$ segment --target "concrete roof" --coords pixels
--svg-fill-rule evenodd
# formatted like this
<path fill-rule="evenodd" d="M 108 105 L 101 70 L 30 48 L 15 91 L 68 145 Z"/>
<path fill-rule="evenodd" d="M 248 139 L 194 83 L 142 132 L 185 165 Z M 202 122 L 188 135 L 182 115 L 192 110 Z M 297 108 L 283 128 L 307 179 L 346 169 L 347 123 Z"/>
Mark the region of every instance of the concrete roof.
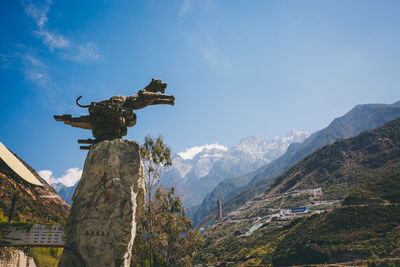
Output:
<path fill-rule="evenodd" d="M 0 158 L 21 178 L 27 182 L 31 184 L 39 186 L 43 186 L 42 184 L 26 166 L 11 152 L 0 142 Z"/>

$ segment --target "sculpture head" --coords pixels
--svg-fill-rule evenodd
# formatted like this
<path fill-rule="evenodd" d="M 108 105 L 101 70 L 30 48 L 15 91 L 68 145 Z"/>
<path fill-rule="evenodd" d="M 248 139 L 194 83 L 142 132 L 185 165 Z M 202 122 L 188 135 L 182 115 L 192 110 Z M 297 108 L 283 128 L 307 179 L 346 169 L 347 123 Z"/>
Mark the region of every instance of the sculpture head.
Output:
<path fill-rule="evenodd" d="M 120 104 L 121 106 L 125 103 L 126 99 L 126 96 L 120 95 L 116 95 L 118 96 L 114 96 L 109 99 L 112 102 L 110 103 L 116 104 Z"/>
<path fill-rule="evenodd" d="M 160 93 L 164 94 L 167 86 L 166 82 L 165 84 L 161 79 L 152 79 L 152 81 L 143 89 L 146 91 L 157 93 L 155 92 L 162 92 Z"/>

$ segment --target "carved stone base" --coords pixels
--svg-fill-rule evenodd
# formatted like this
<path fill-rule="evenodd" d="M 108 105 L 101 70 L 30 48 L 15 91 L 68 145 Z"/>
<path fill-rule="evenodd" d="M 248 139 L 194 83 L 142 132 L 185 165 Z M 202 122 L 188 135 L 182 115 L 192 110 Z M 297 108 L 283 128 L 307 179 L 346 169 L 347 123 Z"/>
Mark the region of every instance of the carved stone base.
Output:
<path fill-rule="evenodd" d="M 130 266 L 131 252 L 136 230 L 136 218 L 142 213 L 144 205 L 144 183 L 143 168 L 140 161 L 139 146 L 136 142 L 120 139 L 103 141 L 92 146 L 87 156 L 82 176 L 73 197 L 72 210 L 65 229 L 66 237 L 65 247 L 59 265 L 61 267 L 73 266 L 98 267 L 105 266 L 109 267 Z"/>

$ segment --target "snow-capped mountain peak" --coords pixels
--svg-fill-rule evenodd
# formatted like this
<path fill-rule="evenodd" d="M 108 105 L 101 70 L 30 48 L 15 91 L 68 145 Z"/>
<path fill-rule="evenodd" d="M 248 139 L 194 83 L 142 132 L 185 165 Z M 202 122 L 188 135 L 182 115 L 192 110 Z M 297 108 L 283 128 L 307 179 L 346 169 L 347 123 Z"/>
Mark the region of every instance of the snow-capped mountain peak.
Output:
<path fill-rule="evenodd" d="M 207 144 L 203 146 L 196 146 L 189 148 L 187 148 L 185 152 L 181 152 L 177 153 L 181 158 L 185 160 L 192 159 L 199 153 L 203 151 L 205 149 L 209 150 L 214 149 L 223 150 L 221 151 L 226 151 L 229 149 L 225 146 L 217 144 L 219 143 L 216 143 L 212 144 Z"/>
<path fill-rule="evenodd" d="M 280 139 L 282 139 L 283 142 L 301 142 L 310 135 L 307 131 L 301 130 L 292 130 L 283 137 L 276 137 L 275 140 Z"/>
<path fill-rule="evenodd" d="M 203 199 L 204 195 L 216 185 L 220 181 L 225 178 L 236 177 L 254 170 L 284 154 L 291 143 L 303 141 L 309 134 L 299 130 L 294 130 L 282 137 L 278 137 L 271 140 L 265 140 L 261 137 L 251 136 L 244 138 L 236 145 L 229 149 L 217 143 L 194 147 L 186 149 L 186 151 L 175 154 L 173 158 L 173 165 L 163 176 L 161 183 L 165 185 L 174 185 L 183 197 L 185 204 L 189 206 L 196 205 Z"/>
<path fill-rule="evenodd" d="M 252 154 L 253 155 L 261 153 L 265 150 L 265 147 L 267 143 L 265 140 L 260 137 L 254 136 L 251 136 L 244 138 L 240 141 L 238 145 L 234 146 L 231 150 L 236 151 L 240 151 L 244 153 Z"/>

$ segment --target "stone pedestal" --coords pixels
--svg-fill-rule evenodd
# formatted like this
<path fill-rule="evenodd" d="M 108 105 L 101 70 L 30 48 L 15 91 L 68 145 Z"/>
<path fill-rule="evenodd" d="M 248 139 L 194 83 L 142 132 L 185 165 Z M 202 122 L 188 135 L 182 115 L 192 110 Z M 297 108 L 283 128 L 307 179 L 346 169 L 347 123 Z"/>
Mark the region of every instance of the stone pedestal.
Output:
<path fill-rule="evenodd" d="M 131 253 L 136 231 L 136 219 L 142 211 L 144 206 L 144 183 L 143 168 L 140 161 L 139 146 L 136 142 L 119 139 L 108 141 L 103 141 L 92 146 L 87 156 L 81 178 L 73 197 L 73 203 L 70 216 L 65 229 L 66 238 L 65 247 L 59 265 L 60 267 L 79 266 L 89 267 L 93 266 L 98 267 L 104 266 L 111 267 L 130 266 Z"/>

